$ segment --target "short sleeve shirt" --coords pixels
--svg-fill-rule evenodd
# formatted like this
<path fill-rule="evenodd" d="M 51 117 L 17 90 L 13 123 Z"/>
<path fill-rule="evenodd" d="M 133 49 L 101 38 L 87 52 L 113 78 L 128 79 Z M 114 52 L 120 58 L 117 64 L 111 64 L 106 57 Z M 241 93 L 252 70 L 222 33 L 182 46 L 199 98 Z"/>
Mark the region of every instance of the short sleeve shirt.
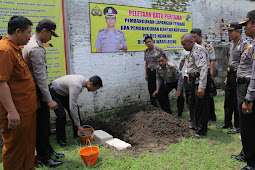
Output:
<path fill-rule="evenodd" d="M 158 64 L 156 58 L 157 60 L 157 56 L 161 53 L 164 53 L 163 49 L 160 47 L 154 46 L 152 51 L 151 51 L 147 48 L 144 53 L 144 59 L 147 63 L 148 61 L 148 68 L 151 69 L 155 69 L 155 71 Z"/>
<path fill-rule="evenodd" d="M 17 110 L 21 117 L 29 115 L 33 113 L 38 107 L 38 102 L 36 94 L 36 87 L 26 62 L 23 58 L 21 48 L 15 44 L 12 40 L 4 36 L 0 42 L 0 81 L 7 82 L 11 92 L 12 99 Z M 5 108 L 0 101 L 0 119 L 7 119 L 7 112 Z"/>

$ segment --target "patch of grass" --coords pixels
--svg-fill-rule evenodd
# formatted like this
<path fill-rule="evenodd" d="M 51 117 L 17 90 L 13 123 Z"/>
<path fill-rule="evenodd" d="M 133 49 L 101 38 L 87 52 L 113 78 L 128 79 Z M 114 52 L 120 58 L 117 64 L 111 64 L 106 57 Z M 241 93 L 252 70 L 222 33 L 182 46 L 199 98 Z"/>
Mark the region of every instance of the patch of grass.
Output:
<path fill-rule="evenodd" d="M 241 144 L 238 134 L 234 135 L 228 135 L 227 133 L 228 129 L 216 129 L 216 126 L 222 124 L 224 119 L 224 96 L 218 96 L 214 98 L 217 118 L 217 124 L 209 126 L 208 135 L 200 139 L 182 138 L 180 139 L 180 143 L 172 144 L 162 153 L 158 154 L 145 151 L 139 154 L 139 156 L 135 157 L 125 152 L 119 152 L 113 149 L 108 148 L 95 142 L 92 144 L 100 147 L 99 155 L 97 165 L 90 167 L 86 167 L 83 162 L 77 150 L 82 148 L 83 146 L 78 138 L 72 139 L 72 127 L 67 125 L 67 139 L 68 147 L 62 148 L 57 145 L 55 135 L 51 136 L 51 143 L 56 152 L 63 153 L 67 156 L 61 160 L 65 163 L 63 165 L 55 168 L 56 170 L 89 169 L 156 169 L 165 169 L 178 170 L 182 169 L 195 170 L 206 170 L 210 169 L 215 170 L 215 169 L 226 170 L 240 169 L 245 166 L 245 163 L 236 161 L 229 158 L 233 154 L 239 154 L 241 148 Z M 176 103 L 173 101 L 171 105 L 176 116 L 178 110 L 174 110 L 176 107 Z M 189 114 L 186 110 L 183 114 L 184 118 L 189 119 Z M 39 170 L 45 170 L 51 168 L 43 167 L 35 167 Z M 2 167 L 2 162 L 0 166 Z"/>

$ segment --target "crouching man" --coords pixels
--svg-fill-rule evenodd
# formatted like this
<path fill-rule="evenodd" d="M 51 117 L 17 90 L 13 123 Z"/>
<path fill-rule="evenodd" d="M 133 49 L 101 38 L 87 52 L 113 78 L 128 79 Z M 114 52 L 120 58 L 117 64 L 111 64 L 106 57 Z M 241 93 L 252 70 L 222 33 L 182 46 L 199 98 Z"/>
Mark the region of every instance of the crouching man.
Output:
<path fill-rule="evenodd" d="M 170 107 L 170 102 L 168 96 L 168 95 L 175 87 L 176 91 L 175 96 L 177 98 L 178 116 L 179 117 L 183 116 L 182 115 L 183 110 L 184 106 L 183 87 L 183 78 L 177 67 L 172 63 L 168 61 L 166 56 L 165 53 L 162 53 L 157 56 L 157 61 L 159 65 L 157 66 L 156 73 L 156 89 L 153 94 L 154 96 L 157 95 L 158 100 L 161 107 L 165 112 L 172 114 L 172 111 Z"/>
<path fill-rule="evenodd" d="M 67 145 L 66 140 L 65 126 L 66 122 L 66 114 L 65 109 L 67 110 L 69 114 L 73 124 L 73 137 L 77 136 L 77 131 L 83 129 L 81 126 L 80 121 L 77 102 L 79 95 L 85 87 L 89 91 L 93 92 L 97 90 L 101 87 L 103 87 L 101 78 L 97 76 L 94 76 L 88 79 L 81 75 L 67 75 L 54 80 L 49 86 L 51 95 L 53 100 L 58 104 L 58 108 L 54 111 L 57 117 L 56 120 L 56 131 L 57 141 L 59 145 L 63 147 Z"/>

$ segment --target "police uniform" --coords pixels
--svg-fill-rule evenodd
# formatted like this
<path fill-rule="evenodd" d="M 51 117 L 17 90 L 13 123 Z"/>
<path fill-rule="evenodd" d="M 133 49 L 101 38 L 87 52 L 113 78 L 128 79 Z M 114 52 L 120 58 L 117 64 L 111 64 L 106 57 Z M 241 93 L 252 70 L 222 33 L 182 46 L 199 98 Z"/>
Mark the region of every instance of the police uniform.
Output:
<path fill-rule="evenodd" d="M 118 45 L 122 45 L 122 49 L 125 48 L 127 48 L 127 45 L 125 37 L 123 32 L 115 28 L 113 32 L 109 32 L 108 28 L 104 28 L 106 29 L 99 30 L 96 41 L 95 48 L 103 50 L 101 51 L 104 52 L 114 52 L 121 51 L 118 49 Z M 115 18 L 117 13 L 117 10 L 112 7 L 106 7 L 104 10 L 104 14 L 106 18 Z"/>
<path fill-rule="evenodd" d="M 254 100 L 255 94 L 254 96 L 255 83 L 254 78 L 255 80 L 255 74 L 251 75 L 253 70 L 254 71 L 254 63 L 255 55 L 254 44 L 252 44 L 248 46 L 248 47 L 241 56 L 240 64 L 238 68 L 237 75 L 237 98 L 238 108 L 240 119 L 241 138 L 245 155 L 247 161 L 254 160 L 250 162 L 255 166 L 255 152 L 254 145 L 255 139 L 254 135 L 255 125 L 254 127 L 255 121 L 255 110 L 253 106 L 252 113 L 253 114 L 243 114 L 242 109 L 242 105 L 246 97 L 249 101 L 253 101 L 253 105 L 255 104 Z M 251 78 L 253 80 L 250 82 Z M 254 141 L 251 143 L 249 142 Z M 253 158 L 252 156 L 253 153 Z"/>
<path fill-rule="evenodd" d="M 181 92 L 181 93 L 177 100 L 178 114 L 178 116 L 182 116 L 182 114 L 184 106 L 183 87 L 183 79 L 182 75 L 176 66 L 172 63 L 168 62 L 165 69 L 161 68 L 158 64 L 156 71 L 156 89 L 159 90 L 158 97 L 157 97 L 162 110 L 171 114 L 172 114 L 172 111 L 170 107 L 170 102 L 168 96 L 169 93 L 175 88 L 176 90 Z"/>
<path fill-rule="evenodd" d="M 36 124 L 37 125 L 36 130 L 37 135 L 36 136 L 36 145 L 37 157 L 42 163 L 47 164 L 47 161 L 51 160 L 51 154 L 55 153 L 51 145 L 49 140 L 50 124 L 50 115 L 49 108 L 47 102 L 52 101 L 52 98 L 48 87 L 47 80 L 46 52 L 40 39 L 34 33 L 25 47 L 24 45 L 23 56 L 27 61 L 30 71 L 34 79 L 37 88 L 37 95 L 41 106 L 37 109 Z M 53 36 L 58 37 L 58 36 L 55 32 L 56 26 L 53 22 L 47 19 L 43 19 L 38 23 L 38 27 L 45 28 L 51 32 Z M 58 162 L 56 161 L 54 165 L 59 165 L 63 162 Z"/>
<path fill-rule="evenodd" d="M 215 52 L 213 47 L 212 45 L 205 42 L 201 42 L 203 43 L 201 45 L 207 50 L 208 54 L 208 70 L 207 83 L 208 87 L 207 85 L 208 92 L 211 86 L 211 83 L 214 83 L 212 82 L 211 81 L 210 64 L 210 63 L 212 60 L 216 60 Z M 216 121 L 215 107 L 214 102 L 213 96 L 212 98 L 210 95 L 208 100 L 209 106 L 209 120 L 212 121 Z"/>
<path fill-rule="evenodd" d="M 102 52 L 114 52 L 121 51 L 118 49 L 118 45 L 121 44 L 123 45 L 123 48 L 128 46 L 127 45 L 124 35 L 124 33 L 116 28 L 115 27 L 113 32 L 109 32 L 108 29 L 109 28 L 106 28 L 101 30 L 98 33 L 96 42 L 95 47 L 95 48 L 100 49 L 102 49 Z"/>
<path fill-rule="evenodd" d="M 36 84 L 38 98 L 40 102 L 40 106 L 37 110 L 37 127 L 36 132 L 37 130 L 36 141 L 36 148 L 38 160 L 42 161 L 46 161 L 50 159 L 51 159 L 51 154 L 53 151 L 49 141 L 49 132 L 50 122 L 49 123 L 50 114 L 48 104 L 46 103 L 52 100 L 47 83 L 47 79 L 46 56 L 46 51 L 43 46 L 42 42 L 39 39 L 34 33 L 28 44 L 24 46 L 23 55 L 23 56 L 27 61 L 28 66 Z"/>
<path fill-rule="evenodd" d="M 189 78 L 190 86 L 189 104 L 190 110 L 191 121 L 192 127 L 196 130 L 196 134 L 201 135 L 203 135 L 202 136 L 207 134 L 208 112 L 208 92 L 206 88 L 207 84 L 208 64 L 207 54 L 207 50 L 203 47 L 195 43 L 188 57 L 187 58 L 187 70 Z M 197 93 L 198 88 L 203 89 L 205 89 L 205 93 L 202 99 L 198 98 Z"/>
<path fill-rule="evenodd" d="M 224 106 L 225 116 L 223 128 L 228 128 L 233 126 L 232 123 L 232 116 L 234 111 L 234 126 L 235 128 L 239 128 L 239 114 L 237 109 L 237 105 L 236 86 L 236 75 L 240 62 L 241 56 L 244 51 L 248 46 L 248 42 L 242 38 L 240 38 L 240 39 L 235 46 L 233 41 L 231 44 L 230 51 L 230 56 L 228 64 L 227 77 L 227 79 L 225 91 L 225 99 Z"/>
<path fill-rule="evenodd" d="M 163 49 L 161 47 L 153 46 L 153 50 L 151 52 L 148 47 L 144 52 L 144 58 L 145 62 L 148 62 L 147 73 L 148 86 L 148 90 L 150 95 L 150 100 L 152 105 L 156 106 L 156 98 L 152 95 L 153 93 L 156 89 L 156 69 L 158 64 L 156 58 L 157 60 L 157 56 L 161 53 L 164 53 Z"/>

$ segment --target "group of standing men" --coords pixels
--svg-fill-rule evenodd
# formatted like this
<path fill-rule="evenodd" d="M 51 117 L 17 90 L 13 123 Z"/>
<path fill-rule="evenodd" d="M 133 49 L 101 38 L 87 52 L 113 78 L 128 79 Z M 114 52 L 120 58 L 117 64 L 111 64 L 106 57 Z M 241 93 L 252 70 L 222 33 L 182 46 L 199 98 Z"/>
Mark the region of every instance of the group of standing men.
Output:
<path fill-rule="evenodd" d="M 145 51 L 145 63 L 146 73 L 145 78 L 148 82 L 148 87 L 150 95 L 151 104 L 156 106 L 156 99 L 158 99 L 160 105 L 163 110 L 171 114 L 171 111 L 168 97 L 168 93 L 174 88 L 176 88 L 176 92 L 178 111 L 178 116 L 181 117 L 184 102 L 182 93 L 184 86 L 185 79 L 189 87 L 189 91 L 186 95 L 188 102 L 190 112 L 191 124 L 189 127 L 196 131 L 192 138 L 199 138 L 207 134 L 208 121 L 215 122 L 216 120 L 213 97 L 214 95 L 210 95 L 209 89 L 214 80 L 215 59 L 215 53 L 212 46 L 202 42 L 201 29 L 194 28 L 189 34 L 182 35 L 181 42 L 185 50 L 188 51 L 180 64 L 179 70 L 181 70 L 185 61 L 187 66 L 187 77 L 184 76 L 184 82 L 180 72 L 175 65 L 171 63 L 164 53 L 164 51 L 159 47 L 154 46 L 152 37 L 145 37 L 145 43 L 148 48 Z M 230 23 L 227 28 L 229 37 L 231 41 L 230 55 L 228 65 L 227 76 L 225 82 L 226 86 L 224 107 L 225 115 L 224 124 L 216 128 L 231 128 L 228 134 L 235 134 L 241 132 L 241 136 L 243 148 L 240 155 L 233 157 L 240 160 L 243 156 L 247 164 L 242 170 L 255 169 L 255 137 L 254 133 L 255 127 L 255 61 L 255 32 L 255 10 L 248 12 L 245 21 L 239 23 L 237 22 Z M 245 35 L 253 39 L 253 43 L 249 45 L 249 43 L 241 37 L 242 30 L 242 26 L 245 26 Z M 234 111 L 234 130 L 232 127 L 232 117 Z"/>
<path fill-rule="evenodd" d="M 53 156 L 57 159 L 64 157 L 65 155 L 60 153 L 56 153 L 52 147 L 49 141 L 50 124 L 49 120 L 50 116 L 49 108 L 55 111 L 57 117 L 56 124 L 57 141 L 60 146 L 66 146 L 65 126 L 66 122 L 66 113 L 64 109 L 67 110 L 73 123 L 73 129 L 74 137 L 77 137 L 77 130 L 83 130 L 79 116 L 77 103 L 78 97 L 84 88 L 93 92 L 103 86 L 101 78 L 96 75 L 88 79 L 80 75 L 67 75 L 56 79 L 48 86 L 47 80 L 46 51 L 43 44 L 51 40 L 52 36 L 58 37 L 55 31 L 56 25 L 53 21 L 46 19 L 41 20 L 36 27 L 35 33 L 31 36 L 31 30 L 32 22 L 28 19 L 22 16 L 12 16 L 8 23 L 8 31 L 7 35 L 2 37 L 0 41 L 0 121 L 0 126 L 2 129 L 2 135 L 4 144 L 2 152 L 3 164 L 5 170 L 34 170 L 35 148 L 37 152 L 37 159 L 39 164 L 52 167 L 61 165 L 63 162 L 50 158 Z M 23 54 L 20 46 L 24 45 Z"/>

